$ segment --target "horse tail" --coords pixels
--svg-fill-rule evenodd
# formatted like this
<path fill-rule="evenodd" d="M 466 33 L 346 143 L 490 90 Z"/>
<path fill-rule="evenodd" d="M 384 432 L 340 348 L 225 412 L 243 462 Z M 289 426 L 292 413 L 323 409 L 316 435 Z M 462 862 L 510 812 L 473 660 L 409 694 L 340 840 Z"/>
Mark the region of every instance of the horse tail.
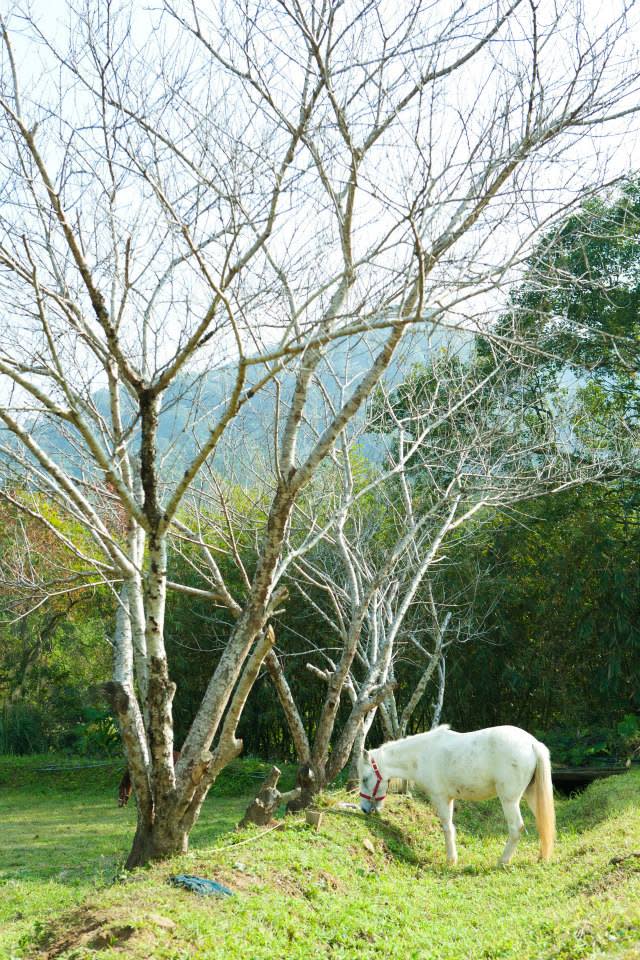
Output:
<path fill-rule="evenodd" d="M 127 767 L 121 779 L 118 790 L 118 806 L 123 807 L 127 805 L 133 790 L 133 788 L 129 766 Z M 181 758 L 181 751 L 174 749 L 173 752 L 173 760 L 174 764 Z"/>
<path fill-rule="evenodd" d="M 536 766 L 533 785 L 535 818 L 540 840 L 540 851 L 541 857 L 545 862 L 550 859 L 553 849 L 556 832 L 555 813 L 549 751 L 546 746 L 538 741 L 534 741 L 534 748 L 536 759 Z"/>

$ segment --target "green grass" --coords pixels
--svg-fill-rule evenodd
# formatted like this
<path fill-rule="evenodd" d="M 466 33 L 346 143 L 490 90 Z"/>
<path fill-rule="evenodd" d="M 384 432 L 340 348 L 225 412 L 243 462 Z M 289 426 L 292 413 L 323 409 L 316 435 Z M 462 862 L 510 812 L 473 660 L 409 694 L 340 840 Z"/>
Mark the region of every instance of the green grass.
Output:
<path fill-rule="evenodd" d="M 460 805 L 457 817 L 460 866 L 446 867 L 441 831 L 427 804 L 416 798 L 390 796 L 381 818 L 332 809 L 337 800 L 353 799 L 342 793 L 328 795 L 323 823 L 316 833 L 299 817 L 287 817 L 283 830 L 232 832 L 261 767 L 255 762 L 237 763 L 208 800 L 188 856 L 125 876 L 119 870 L 134 824 L 134 810 L 118 811 L 113 797 L 120 771 L 117 766 L 70 774 L 37 774 L 30 762 L 0 761 L 0 957 L 99 958 L 261 960 L 333 958 L 348 960 L 432 960 L 577 960 L 604 957 L 614 960 L 640 959 L 640 855 L 640 804 L 640 771 L 596 783 L 580 796 L 558 802 L 559 842 L 551 865 L 537 862 L 537 837 L 531 820 L 510 869 L 495 867 L 505 839 L 504 822 L 497 803 Z M 166 884 L 169 875 L 182 871 L 218 879 L 237 892 L 233 899 L 200 898 Z"/>

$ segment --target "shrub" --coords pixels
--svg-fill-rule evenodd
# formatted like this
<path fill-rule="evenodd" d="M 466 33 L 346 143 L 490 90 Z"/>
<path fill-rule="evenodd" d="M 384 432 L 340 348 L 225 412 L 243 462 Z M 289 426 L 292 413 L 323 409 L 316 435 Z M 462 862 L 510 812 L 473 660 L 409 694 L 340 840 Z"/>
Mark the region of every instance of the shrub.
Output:
<path fill-rule="evenodd" d="M 613 764 L 623 763 L 636 756 L 640 750 L 640 719 L 632 714 L 626 714 L 614 729 L 593 725 L 574 727 L 558 727 L 546 732 L 536 731 L 536 736 L 550 748 L 553 763 L 574 766 Z"/>
<path fill-rule="evenodd" d="M 4 754 L 21 755 L 45 752 L 49 746 L 44 717 L 38 709 L 32 705 L 20 702 L 13 703 L 5 702 L 0 711 L 0 753 Z"/>

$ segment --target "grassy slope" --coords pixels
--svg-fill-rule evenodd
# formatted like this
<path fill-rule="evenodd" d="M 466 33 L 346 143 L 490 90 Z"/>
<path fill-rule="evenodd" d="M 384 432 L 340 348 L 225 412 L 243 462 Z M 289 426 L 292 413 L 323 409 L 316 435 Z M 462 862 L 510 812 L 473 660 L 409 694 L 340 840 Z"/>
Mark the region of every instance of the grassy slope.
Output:
<path fill-rule="evenodd" d="M 190 854 L 168 865 L 138 871 L 123 882 L 110 884 L 131 835 L 134 811 L 118 811 L 112 798 L 118 770 L 35 777 L 28 764 L 19 769 L 0 765 L 0 922 L 7 925 L 0 937 L 0 957 L 137 958 L 255 960 L 349 958 L 353 960 L 499 958 L 572 960 L 581 957 L 640 958 L 640 855 L 611 864 L 611 858 L 640 852 L 640 771 L 597 783 L 576 799 L 558 801 L 559 841 L 553 864 L 537 863 L 537 838 L 530 822 L 511 869 L 495 868 L 504 840 L 504 823 L 497 803 L 462 805 L 457 815 L 460 867 L 447 869 L 440 830 L 428 806 L 416 799 L 389 797 L 383 817 L 365 818 L 359 814 L 327 809 L 320 832 L 311 831 L 299 818 L 288 818 L 283 830 L 261 835 L 256 831 L 228 832 L 247 800 L 230 794 L 248 791 L 247 766 L 239 766 L 208 802 Z M 218 879 L 237 891 L 232 899 L 199 898 L 166 885 L 169 873 L 194 873 Z M 347 796 L 332 793 L 329 805 Z"/>

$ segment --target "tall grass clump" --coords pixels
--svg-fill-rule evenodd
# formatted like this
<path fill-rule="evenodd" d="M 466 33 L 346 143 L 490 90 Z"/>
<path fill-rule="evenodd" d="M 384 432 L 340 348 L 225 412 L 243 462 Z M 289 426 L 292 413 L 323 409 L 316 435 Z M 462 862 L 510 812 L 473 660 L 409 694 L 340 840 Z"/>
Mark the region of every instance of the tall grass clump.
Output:
<path fill-rule="evenodd" d="M 29 704 L 18 702 L 14 703 L 4 702 L 0 710 L 0 754 L 23 755 L 46 752 L 49 748 L 49 739 L 47 734 L 43 716 L 38 709 Z"/>

